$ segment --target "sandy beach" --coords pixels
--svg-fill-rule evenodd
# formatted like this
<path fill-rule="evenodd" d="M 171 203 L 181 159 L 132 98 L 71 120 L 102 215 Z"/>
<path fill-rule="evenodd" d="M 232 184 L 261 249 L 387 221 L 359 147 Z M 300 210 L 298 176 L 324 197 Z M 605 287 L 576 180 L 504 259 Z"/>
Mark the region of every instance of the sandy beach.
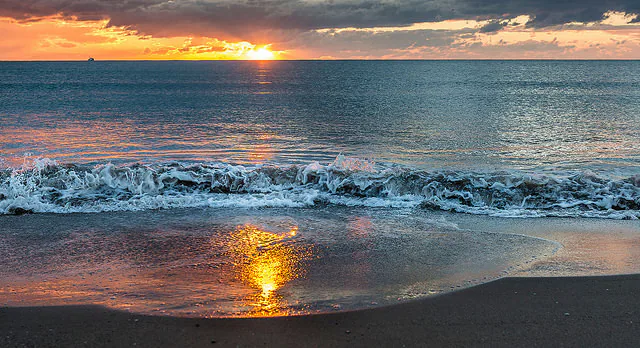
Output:
<path fill-rule="evenodd" d="M 631 347 L 640 345 L 640 307 L 636 295 L 640 287 L 640 275 L 598 277 L 516 278 L 505 278 L 475 287 L 439 296 L 376 309 L 320 315 L 255 319 L 205 319 L 143 316 L 90 306 L 1 308 L 0 313 L 0 346 L 5 347 L 226 347 L 287 346 L 294 347 L 379 346 L 408 347 L 431 346 L 515 346 L 614 347 Z"/>

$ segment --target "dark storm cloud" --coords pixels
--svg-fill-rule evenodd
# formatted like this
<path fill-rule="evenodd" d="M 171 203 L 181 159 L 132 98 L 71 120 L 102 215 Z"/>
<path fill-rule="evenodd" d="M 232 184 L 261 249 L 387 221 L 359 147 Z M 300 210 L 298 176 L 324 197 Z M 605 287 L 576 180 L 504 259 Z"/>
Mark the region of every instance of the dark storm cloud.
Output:
<path fill-rule="evenodd" d="M 453 31 L 449 30 L 420 30 L 379 32 L 357 31 L 329 32 L 311 32 L 303 33 L 292 42 L 294 47 L 305 48 L 320 48 L 324 49 L 326 54 L 337 52 L 361 51 L 371 54 L 378 52 L 385 52 L 391 50 L 402 50 L 411 47 L 440 47 L 452 45 L 457 37 L 465 33 L 471 33 L 473 30 L 466 29 Z"/>
<path fill-rule="evenodd" d="M 507 23 L 506 22 L 496 21 L 491 21 L 491 22 L 483 26 L 479 29 L 479 32 L 483 33 L 487 33 L 496 32 L 503 28 Z"/>
<path fill-rule="evenodd" d="M 321 28 L 400 26 L 420 22 L 438 21 L 448 19 L 495 19 L 512 18 L 518 15 L 531 15 L 534 19 L 526 25 L 533 27 L 541 27 L 577 21 L 584 22 L 596 21 L 602 18 L 603 13 L 610 10 L 624 11 L 630 13 L 640 13 L 640 1 L 636 0 L 489 0 L 392 0 L 382 1 L 360 0 L 187 0 L 126 0 L 122 1 L 104 0 L 0 0 L 0 15 L 23 20 L 32 20 L 36 17 L 58 14 L 86 19 L 109 18 L 112 25 L 132 27 L 148 34 L 161 35 L 185 34 L 246 36 L 260 30 L 289 30 L 302 31 Z M 483 29 L 489 31 L 498 29 L 499 21 Z"/>

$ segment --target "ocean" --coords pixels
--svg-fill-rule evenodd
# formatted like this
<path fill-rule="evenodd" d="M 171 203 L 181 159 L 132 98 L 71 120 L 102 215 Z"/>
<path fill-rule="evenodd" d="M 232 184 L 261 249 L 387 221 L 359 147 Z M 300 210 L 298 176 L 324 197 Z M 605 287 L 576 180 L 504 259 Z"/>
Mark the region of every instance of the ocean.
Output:
<path fill-rule="evenodd" d="M 593 234 L 594 226 L 606 226 L 629 237 L 628 248 L 640 246 L 640 73 L 640 61 L 379 61 L 97 62 L 0 62 L 0 265 L 0 305 L 95 303 L 138 312 L 191 316 L 271 316 L 363 308 L 449 291 L 530 269 L 544 275 L 629 272 L 637 269 L 636 252 L 630 251 L 629 260 L 585 265 L 584 256 L 564 256 L 563 262 L 543 261 L 567 249 L 567 238 L 539 231 L 570 230 L 572 238 Z"/>

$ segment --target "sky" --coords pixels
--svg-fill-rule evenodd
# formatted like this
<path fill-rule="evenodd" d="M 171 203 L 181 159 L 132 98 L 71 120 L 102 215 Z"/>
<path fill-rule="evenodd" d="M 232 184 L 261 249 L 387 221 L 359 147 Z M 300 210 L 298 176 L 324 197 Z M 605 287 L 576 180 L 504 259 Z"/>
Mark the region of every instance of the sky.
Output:
<path fill-rule="evenodd" d="M 85 60 L 90 56 L 98 60 L 229 59 L 640 59 L 640 0 L 634 0 L 368 0 L 0 0 L 0 60 Z"/>

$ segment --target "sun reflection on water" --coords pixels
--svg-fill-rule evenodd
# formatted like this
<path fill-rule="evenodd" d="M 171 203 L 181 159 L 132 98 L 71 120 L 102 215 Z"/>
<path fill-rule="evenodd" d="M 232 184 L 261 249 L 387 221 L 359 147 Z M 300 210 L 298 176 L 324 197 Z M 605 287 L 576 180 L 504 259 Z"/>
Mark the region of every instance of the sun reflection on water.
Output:
<path fill-rule="evenodd" d="M 279 234 L 263 230 L 253 225 L 249 224 L 237 227 L 230 240 L 230 249 L 237 272 L 237 277 L 245 284 L 257 291 L 243 300 L 246 306 L 252 308 L 249 313 L 250 316 L 272 316 L 293 314 L 287 308 L 287 303 L 277 291 L 290 281 L 299 277 L 304 273 L 300 262 L 310 252 L 293 243 L 292 238 L 297 235 L 298 227 L 294 227 L 288 232 Z"/>

